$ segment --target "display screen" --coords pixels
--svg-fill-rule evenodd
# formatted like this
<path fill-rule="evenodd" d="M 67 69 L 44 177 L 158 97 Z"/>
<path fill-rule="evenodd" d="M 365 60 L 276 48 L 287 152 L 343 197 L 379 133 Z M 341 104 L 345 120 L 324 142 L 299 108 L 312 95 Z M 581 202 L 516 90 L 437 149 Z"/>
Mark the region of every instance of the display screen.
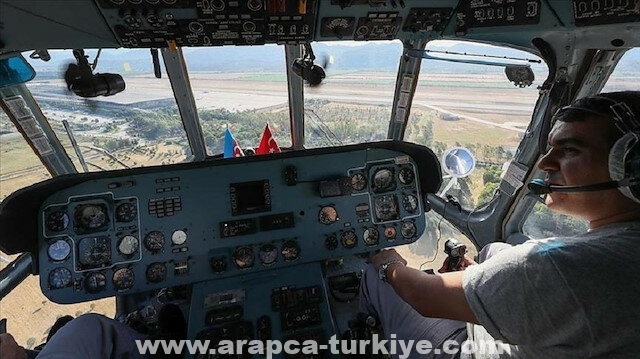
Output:
<path fill-rule="evenodd" d="M 271 203 L 270 186 L 268 180 L 263 180 L 261 181 L 256 181 L 230 184 L 230 195 L 232 215 L 239 215 L 271 211 Z"/>

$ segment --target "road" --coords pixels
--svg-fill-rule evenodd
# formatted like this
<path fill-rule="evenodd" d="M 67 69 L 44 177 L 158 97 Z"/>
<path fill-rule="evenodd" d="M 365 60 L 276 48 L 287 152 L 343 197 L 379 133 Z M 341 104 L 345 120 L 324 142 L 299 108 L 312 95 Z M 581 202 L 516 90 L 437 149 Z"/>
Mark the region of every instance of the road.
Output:
<path fill-rule="evenodd" d="M 514 126 L 512 122 L 506 123 L 498 123 L 458 113 L 447 110 L 440 107 L 437 107 L 429 104 L 417 102 L 414 101 L 414 105 L 421 105 L 436 111 L 453 116 L 475 122 L 483 124 L 490 126 L 497 127 L 521 133 L 525 133 L 526 131 L 518 126 Z"/>

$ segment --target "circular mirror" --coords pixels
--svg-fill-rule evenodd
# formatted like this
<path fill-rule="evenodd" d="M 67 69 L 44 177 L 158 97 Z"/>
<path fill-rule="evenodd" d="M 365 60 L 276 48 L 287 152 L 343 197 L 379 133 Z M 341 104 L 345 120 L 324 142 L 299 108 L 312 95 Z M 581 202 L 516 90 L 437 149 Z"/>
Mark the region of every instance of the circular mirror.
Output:
<path fill-rule="evenodd" d="M 443 156 L 444 171 L 454 177 L 467 177 L 475 168 L 475 159 L 470 150 L 463 147 L 456 147 L 448 149 Z"/>

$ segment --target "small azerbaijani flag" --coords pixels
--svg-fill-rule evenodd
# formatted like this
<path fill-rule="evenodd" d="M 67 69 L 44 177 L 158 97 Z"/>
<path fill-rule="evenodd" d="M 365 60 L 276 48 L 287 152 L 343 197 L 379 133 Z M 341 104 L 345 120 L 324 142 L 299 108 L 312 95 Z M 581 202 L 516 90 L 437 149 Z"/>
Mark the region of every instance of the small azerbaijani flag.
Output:
<path fill-rule="evenodd" d="M 269 125 L 267 124 L 265 128 L 259 145 L 255 152 L 257 155 L 282 152 L 281 151 L 271 132 Z"/>
<path fill-rule="evenodd" d="M 225 132 L 223 154 L 224 152 L 224 158 L 238 157 L 245 156 L 237 140 L 233 136 L 231 132 L 228 127 Z"/>

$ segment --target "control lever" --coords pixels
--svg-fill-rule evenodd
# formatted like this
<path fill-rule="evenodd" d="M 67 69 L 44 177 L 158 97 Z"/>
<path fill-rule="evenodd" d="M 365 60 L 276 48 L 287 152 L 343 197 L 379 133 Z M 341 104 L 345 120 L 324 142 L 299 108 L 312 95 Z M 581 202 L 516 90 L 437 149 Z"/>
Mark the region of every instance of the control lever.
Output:
<path fill-rule="evenodd" d="M 350 272 L 328 278 L 329 294 L 338 302 L 350 302 L 354 300 L 358 297 L 361 279 L 356 272 Z"/>
<path fill-rule="evenodd" d="M 349 329 L 344 332 L 342 336 L 342 340 L 354 340 L 361 341 L 361 343 L 365 343 L 365 350 L 356 354 L 345 355 L 345 358 L 364 359 L 379 359 L 384 357 L 381 353 L 373 352 L 371 343 L 375 334 L 378 338 L 382 337 L 379 327 L 380 324 L 377 318 L 370 314 L 361 312 L 357 313 L 356 317 L 348 322 Z"/>
<path fill-rule="evenodd" d="M 466 252 L 466 246 L 455 239 L 451 238 L 445 242 L 444 249 L 445 252 L 448 256 L 449 261 L 446 270 L 448 272 L 456 271 L 462 262 L 463 259 Z"/>

